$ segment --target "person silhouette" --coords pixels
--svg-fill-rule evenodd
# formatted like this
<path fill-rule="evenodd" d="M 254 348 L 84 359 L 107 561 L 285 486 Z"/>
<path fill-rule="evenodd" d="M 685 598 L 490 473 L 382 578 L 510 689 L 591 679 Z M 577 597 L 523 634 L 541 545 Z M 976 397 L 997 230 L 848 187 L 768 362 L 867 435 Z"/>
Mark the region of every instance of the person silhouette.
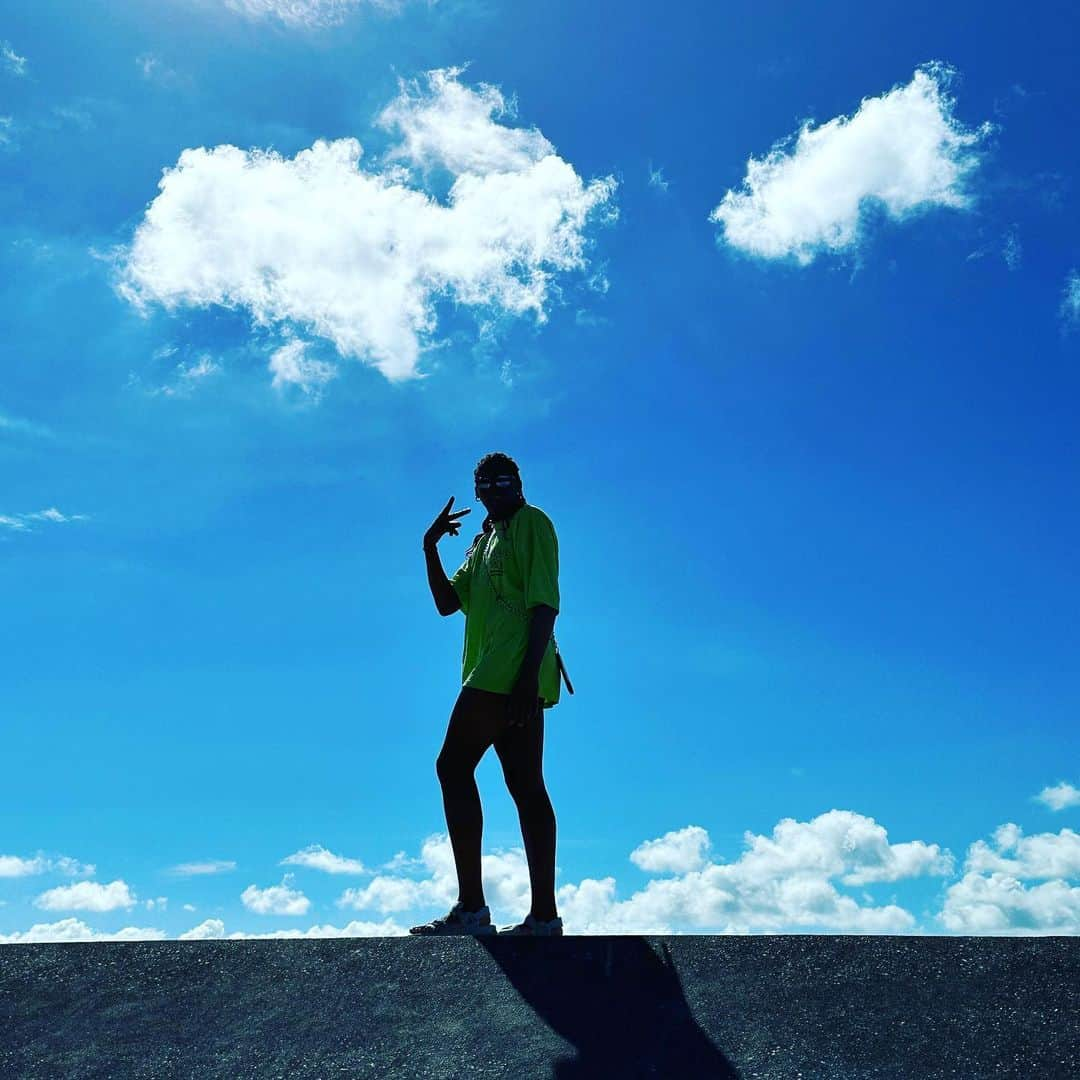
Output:
<path fill-rule="evenodd" d="M 475 495 L 488 512 L 459 569 L 447 579 L 436 547 L 443 534 L 456 535 L 467 509 L 452 511 L 453 495 L 425 533 L 423 543 L 429 584 L 439 614 L 445 617 L 461 609 L 465 613 L 462 683 L 436 764 L 458 880 L 458 900 L 448 914 L 409 929 L 412 934 L 445 934 L 562 936 L 563 924 L 557 913 L 554 888 L 556 820 L 543 777 L 544 710 L 559 702 L 561 662 L 552 630 L 559 610 L 558 544 L 554 526 L 543 510 L 525 501 L 518 465 L 509 455 L 495 451 L 482 457 L 474 469 Z M 482 805 L 473 773 L 490 745 L 495 746 L 509 793 L 517 806 L 529 871 L 532 907 L 522 923 L 496 931 L 485 902 L 481 874 Z"/>

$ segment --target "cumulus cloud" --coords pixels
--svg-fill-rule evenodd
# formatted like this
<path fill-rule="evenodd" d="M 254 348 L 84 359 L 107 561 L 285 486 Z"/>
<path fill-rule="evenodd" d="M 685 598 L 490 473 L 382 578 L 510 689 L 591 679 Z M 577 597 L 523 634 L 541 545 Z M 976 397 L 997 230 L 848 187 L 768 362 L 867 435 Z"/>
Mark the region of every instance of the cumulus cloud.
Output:
<path fill-rule="evenodd" d="M 338 25 L 360 7 L 367 6 L 386 11 L 396 11 L 402 6 L 403 0 L 226 0 L 227 7 L 239 14 L 255 19 L 272 18 L 291 28 L 316 28 Z"/>
<path fill-rule="evenodd" d="M 994 831 L 991 845 L 979 839 L 969 849 L 964 869 L 978 873 L 999 871 L 1021 878 L 1080 877 L 1080 834 L 1065 827 L 1058 833 L 1044 833 L 1026 837 L 1018 825 L 1008 822 Z"/>
<path fill-rule="evenodd" d="M 104 932 L 96 931 L 77 918 L 70 917 L 51 924 L 35 924 L 29 930 L 7 934 L 0 934 L 0 944 L 15 944 L 57 942 L 86 942 L 150 940 L 164 940 L 167 936 L 165 932 L 155 928 L 127 927 L 115 932 Z"/>
<path fill-rule="evenodd" d="M 1080 889 L 1064 879 L 1080 877 L 1080 835 L 1069 829 L 1025 837 L 1019 825 L 1007 823 L 995 830 L 990 845 L 980 839 L 969 847 L 962 880 L 949 887 L 939 919 L 949 931 L 966 933 L 1080 933 Z M 1023 883 L 1034 879 L 1049 879 L 1035 886 Z"/>
<path fill-rule="evenodd" d="M 1035 933 L 1080 934 L 1080 889 L 1060 880 L 1049 881 L 1039 885 L 1026 886 L 1016 878 L 1006 873 L 994 872 L 987 875 L 967 872 L 961 881 L 949 887 L 940 919 L 948 930 L 959 933 Z"/>
<path fill-rule="evenodd" d="M 225 934 L 224 922 L 220 919 L 210 918 L 178 936 L 178 940 L 207 940 L 224 938 Z"/>
<path fill-rule="evenodd" d="M 1080 324 L 1080 272 L 1073 270 L 1067 275 L 1061 307 L 1061 314 L 1067 325 L 1071 326 Z"/>
<path fill-rule="evenodd" d="M 333 874 L 366 874 L 368 870 L 360 860 L 347 858 L 333 853 L 321 845 L 313 844 L 280 860 L 282 865 L 298 865 Z"/>
<path fill-rule="evenodd" d="M 340 355 L 372 364 L 389 379 L 417 378 L 421 351 L 433 343 L 440 301 L 472 309 L 482 318 L 530 315 L 543 323 L 556 274 L 586 269 L 586 226 L 599 212 L 612 217 L 615 181 L 610 177 L 584 182 L 540 132 L 503 123 L 510 110 L 499 89 L 482 84 L 470 88 L 459 82 L 460 68 L 429 72 L 422 82 L 401 82 L 397 98 L 379 115 L 378 123 L 399 138 L 380 165 L 361 168 L 362 145 L 354 138 L 320 141 L 289 160 L 272 151 L 224 146 L 186 149 L 165 175 L 130 244 L 115 251 L 118 293 L 143 311 L 154 302 L 167 308 L 215 305 L 248 311 L 257 327 L 299 327 L 330 342 Z M 328 378 L 327 369 L 304 359 L 300 346 L 273 361 L 274 380 L 314 386 Z M 441 200 L 424 188 L 434 170 L 445 170 L 452 182 Z"/>
<path fill-rule="evenodd" d="M 1057 785 L 1045 787 L 1035 798 L 1054 811 L 1060 811 L 1067 808 L 1080 805 L 1080 790 L 1067 782 L 1061 781 Z"/>
<path fill-rule="evenodd" d="M 708 929 L 735 932 L 803 927 L 865 932 L 910 930 L 916 923 L 911 913 L 896 905 L 860 904 L 834 884 L 853 885 L 950 872 L 951 856 L 934 845 L 916 841 L 890 845 L 885 830 L 871 818 L 849 811 L 832 810 L 804 823 L 784 818 L 768 836 L 745 833 L 746 850 L 733 864 L 710 863 L 673 878 L 654 880 L 625 901 L 616 901 L 614 879 L 586 880 L 577 885 L 565 885 L 557 892 L 565 920 L 584 932 L 668 932 L 672 929 Z"/>
<path fill-rule="evenodd" d="M 56 872 L 74 876 L 93 876 L 96 872 L 96 867 L 92 864 L 83 864 L 76 860 L 66 856 L 50 857 L 40 854 L 32 858 L 24 858 L 13 855 L 0 855 L 0 878 L 14 878 Z"/>
<path fill-rule="evenodd" d="M 180 864 L 171 868 L 168 872 L 178 876 L 198 876 L 216 874 L 231 871 L 237 867 L 235 861 L 227 860 L 209 860 L 205 861 Z"/>
<path fill-rule="evenodd" d="M 331 924 L 314 925 L 305 930 L 293 929 L 274 931 L 260 934 L 237 932 L 228 935 L 230 939 L 285 938 L 308 938 L 369 937 L 406 936 L 409 930 L 390 919 L 378 923 L 354 920 L 339 928 Z"/>
<path fill-rule="evenodd" d="M 796 135 L 777 144 L 763 159 L 750 158 L 741 189 L 728 191 L 709 217 L 723 228 L 723 240 L 734 248 L 761 258 L 793 258 L 805 266 L 822 252 L 847 250 L 859 244 L 866 212 L 873 205 L 897 220 L 937 207 L 963 209 L 971 205 L 965 182 L 980 160 L 978 146 L 991 129 L 988 124 L 972 131 L 953 117 L 954 101 L 945 93 L 952 71 L 935 63 L 916 70 L 911 82 L 877 97 L 865 98 L 853 116 L 839 116 L 816 128 L 807 120 Z"/>
<path fill-rule="evenodd" d="M 709 845 L 708 832 L 699 826 L 689 826 L 683 829 L 666 833 L 663 837 L 645 842 L 630 853 L 630 861 L 645 871 L 657 873 L 684 873 L 701 868 L 705 861 L 705 854 Z"/>
<path fill-rule="evenodd" d="M 45 910 L 79 910 L 99 912 L 106 912 L 135 906 L 137 899 L 123 880 L 118 879 L 108 884 L 86 881 L 66 886 L 61 886 L 48 890 L 34 899 L 34 905 Z"/>
<path fill-rule="evenodd" d="M 309 909 L 311 901 L 300 891 L 292 889 L 288 884 L 293 875 L 286 874 L 281 885 L 271 886 L 265 889 L 259 889 L 253 884 L 248 886 L 241 895 L 242 902 L 247 909 L 258 914 L 283 915 L 305 915 Z"/>
<path fill-rule="evenodd" d="M 885 830 L 872 819 L 849 811 L 832 810 L 807 822 L 783 819 L 768 837 L 746 833 L 746 850 L 734 863 L 722 864 L 708 859 L 709 837 L 701 826 L 688 826 L 637 846 L 629 857 L 642 869 L 676 876 L 654 879 L 627 900 L 617 900 L 615 878 L 587 879 L 557 888 L 557 901 L 569 931 L 583 933 L 668 933 L 683 930 L 741 932 L 795 928 L 817 928 L 852 931 L 906 931 L 915 926 L 912 914 L 895 904 L 860 903 L 837 887 L 951 872 L 952 857 L 934 845 L 916 841 L 890 845 Z M 379 875 L 363 888 L 347 889 L 337 901 L 339 906 L 390 912 L 431 905 L 441 910 L 457 897 L 452 851 L 447 837 L 435 835 L 423 842 L 421 857 L 426 877 Z M 527 861 L 521 849 L 482 856 L 484 891 L 491 908 L 517 918 L 528 908 L 530 897 Z"/>
<path fill-rule="evenodd" d="M 0 41 L 0 65 L 10 73 L 19 76 L 25 75 L 27 63 L 26 58 L 17 54 L 8 41 Z"/>
<path fill-rule="evenodd" d="M 456 900 L 458 891 L 454 859 L 448 837 L 437 833 L 423 840 L 418 864 L 428 875 L 419 879 L 388 874 L 377 875 L 366 887 L 346 889 L 336 901 L 337 906 L 363 910 L 371 908 L 383 914 L 431 905 L 439 907 L 448 906 Z M 486 896 L 492 907 L 516 910 L 529 904 L 530 890 L 527 861 L 523 849 L 481 854 L 481 870 Z M 400 864 L 417 861 L 403 859 L 400 853 L 393 862 Z"/>

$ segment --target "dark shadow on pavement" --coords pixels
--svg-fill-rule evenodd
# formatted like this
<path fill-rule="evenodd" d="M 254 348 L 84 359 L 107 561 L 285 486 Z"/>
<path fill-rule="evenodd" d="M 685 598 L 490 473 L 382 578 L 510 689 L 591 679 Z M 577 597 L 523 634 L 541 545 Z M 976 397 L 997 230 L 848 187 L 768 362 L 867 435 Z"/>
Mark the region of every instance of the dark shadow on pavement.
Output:
<path fill-rule="evenodd" d="M 697 1023 L 688 1004 L 667 946 L 661 941 L 658 954 L 645 938 L 637 936 L 570 937 L 550 939 L 477 937 L 525 1001 L 559 1035 L 578 1049 L 577 1057 L 560 1059 L 553 1065 L 552 1076 L 558 1080 L 581 1080 L 593 1077 L 693 1077 L 697 1080 L 737 1078 L 738 1072 Z"/>

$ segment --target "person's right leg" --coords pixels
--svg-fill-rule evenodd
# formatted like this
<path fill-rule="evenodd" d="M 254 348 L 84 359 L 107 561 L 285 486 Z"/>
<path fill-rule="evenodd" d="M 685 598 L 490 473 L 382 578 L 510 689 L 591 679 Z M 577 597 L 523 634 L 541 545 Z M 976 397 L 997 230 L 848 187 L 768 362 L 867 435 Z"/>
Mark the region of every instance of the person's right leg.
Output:
<path fill-rule="evenodd" d="M 501 763 L 508 789 L 517 807 L 528 864 L 531 890 L 531 915 L 537 920 L 550 921 L 557 917 L 555 887 L 556 821 L 543 775 L 544 711 L 539 700 L 533 717 L 522 727 L 507 726 L 497 737 L 494 744 Z"/>
<path fill-rule="evenodd" d="M 481 874 L 482 807 L 474 774 L 477 765 L 501 729 L 504 722 L 506 695 L 463 686 L 453 709 L 442 748 L 435 768 L 442 788 L 445 815 L 457 872 L 459 897 L 466 911 L 476 911 L 485 905 Z"/>

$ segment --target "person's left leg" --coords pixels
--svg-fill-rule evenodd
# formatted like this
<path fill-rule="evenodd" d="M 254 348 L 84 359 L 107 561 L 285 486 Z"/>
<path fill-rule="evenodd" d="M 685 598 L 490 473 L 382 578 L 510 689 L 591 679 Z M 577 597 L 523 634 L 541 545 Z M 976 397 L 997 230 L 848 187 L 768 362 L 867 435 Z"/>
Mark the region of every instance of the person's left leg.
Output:
<path fill-rule="evenodd" d="M 468 911 L 476 911 L 485 905 L 481 874 L 481 850 L 483 819 L 482 806 L 474 775 L 477 766 L 504 720 L 506 695 L 463 686 L 453 709 L 442 748 L 435 765 L 442 789 L 445 814 L 458 877 L 459 899 Z"/>
<path fill-rule="evenodd" d="M 507 786 L 517 807 L 528 862 L 532 900 L 530 913 L 537 920 L 550 921 L 557 916 L 555 893 L 556 820 L 544 780 L 542 768 L 544 725 L 544 710 L 539 698 L 535 715 L 522 727 L 506 725 L 494 739 L 494 745 L 502 767 Z"/>

